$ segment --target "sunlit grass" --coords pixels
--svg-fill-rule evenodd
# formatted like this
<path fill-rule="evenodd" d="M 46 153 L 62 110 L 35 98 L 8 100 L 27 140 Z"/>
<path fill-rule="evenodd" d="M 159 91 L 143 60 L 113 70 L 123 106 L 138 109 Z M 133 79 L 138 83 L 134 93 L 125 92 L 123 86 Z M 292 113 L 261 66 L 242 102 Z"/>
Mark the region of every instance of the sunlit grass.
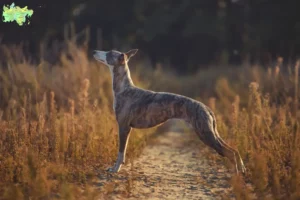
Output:
<path fill-rule="evenodd" d="M 43 60 L 37 64 L 33 64 L 25 59 L 20 49 L 3 47 L 5 52 L 7 65 L 0 67 L 0 98 L 0 193 L 5 199 L 47 198 L 75 199 L 79 194 L 91 200 L 97 194 L 86 184 L 91 176 L 101 172 L 114 163 L 117 153 L 117 126 L 112 109 L 112 91 L 110 74 L 106 67 L 89 59 L 88 52 L 68 42 L 68 49 L 61 54 L 59 62 L 54 66 Z M 158 91 L 174 92 L 200 100 L 212 108 L 216 114 L 219 133 L 229 144 L 239 149 L 248 170 L 244 177 L 233 176 L 231 183 L 237 199 L 250 199 L 254 196 L 259 199 L 300 199 L 300 144 L 298 91 L 299 85 L 298 75 L 299 66 L 287 66 L 287 73 L 282 73 L 280 67 L 264 68 L 260 66 L 246 67 L 213 67 L 189 76 L 181 77 L 161 67 L 154 70 L 140 62 L 132 71 L 132 76 L 136 85 Z M 155 129 L 134 130 L 131 135 L 127 159 L 130 163 L 139 153 L 147 138 Z M 106 185 L 107 191 L 113 190 L 112 186 Z M 253 186 L 244 188 L 245 184 Z M 83 190 L 76 186 L 81 184 Z"/>
<path fill-rule="evenodd" d="M 0 194 L 7 199 L 49 198 L 56 193 L 63 199 L 73 199 L 81 192 L 75 192 L 76 188 L 69 183 L 81 184 L 85 185 L 90 177 L 98 173 L 103 173 L 109 166 L 113 165 L 117 155 L 117 124 L 112 109 L 112 102 L 111 79 L 108 68 L 87 58 L 88 53 L 69 42 L 68 50 L 61 54 L 60 60 L 57 65 L 51 65 L 45 61 L 41 61 L 38 65 L 33 65 L 25 60 L 19 61 L 7 57 L 7 65 L 0 68 L 1 113 L 0 124 Z M 143 130 L 143 134 L 136 134 L 142 131 L 136 130 L 131 134 L 128 152 L 128 160 L 137 156 L 144 145 L 147 137 L 155 129 Z M 5 48 L 8 55 L 12 54 L 13 49 Z M 140 84 L 136 78 L 135 83 Z"/>
<path fill-rule="evenodd" d="M 150 87 L 159 90 L 167 90 L 193 97 L 206 103 L 216 113 L 218 129 L 221 136 L 231 145 L 238 148 L 244 160 L 248 170 L 244 178 L 237 176 L 233 176 L 231 182 L 237 199 L 300 199 L 300 161 L 299 157 L 300 149 L 300 139 L 299 120 L 300 112 L 298 104 L 299 98 L 298 94 L 299 83 L 298 78 L 299 62 L 294 66 L 286 66 L 288 69 L 286 73 L 282 73 L 279 67 L 269 68 L 265 69 L 259 66 L 254 66 L 250 68 L 241 67 L 241 68 L 231 67 L 223 69 L 213 68 L 206 70 L 201 70 L 196 74 L 182 78 L 163 71 L 159 73 L 149 73 L 146 77 L 155 76 L 155 81 L 151 82 Z"/>

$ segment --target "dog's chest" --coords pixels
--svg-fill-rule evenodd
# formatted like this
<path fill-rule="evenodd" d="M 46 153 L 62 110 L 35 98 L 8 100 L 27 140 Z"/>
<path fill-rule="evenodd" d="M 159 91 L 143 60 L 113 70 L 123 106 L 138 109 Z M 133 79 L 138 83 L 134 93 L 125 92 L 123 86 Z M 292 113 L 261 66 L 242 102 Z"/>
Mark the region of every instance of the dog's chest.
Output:
<path fill-rule="evenodd" d="M 114 97 L 113 104 L 113 109 L 116 114 L 121 111 L 122 106 L 121 103 L 123 101 L 119 100 L 121 99 L 119 98 L 115 95 L 114 95 L 113 99 Z"/>
<path fill-rule="evenodd" d="M 129 107 L 131 103 L 130 104 L 131 100 L 130 97 L 118 94 L 115 94 L 114 96 L 113 105 L 113 109 L 116 115 L 118 115 L 124 113 L 128 113 L 129 111 Z"/>

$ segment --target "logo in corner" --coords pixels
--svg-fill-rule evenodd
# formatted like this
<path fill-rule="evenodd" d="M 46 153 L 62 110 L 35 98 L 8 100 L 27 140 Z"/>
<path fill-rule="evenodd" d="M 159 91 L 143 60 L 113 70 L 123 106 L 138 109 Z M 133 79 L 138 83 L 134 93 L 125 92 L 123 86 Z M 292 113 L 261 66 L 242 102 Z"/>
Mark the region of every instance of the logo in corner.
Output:
<path fill-rule="evenodd" d="M 29 9 L 27 9 L 27 6 L 21 8 L 18 6 L 15 7 L 15 4 L 13 3 L 9 6 L 3 6 L 3 12 L 2 16 L 3 18 L 3 22 L 11 22 L 16 21 L 16 23 L 20 26 L 22 26 L 25 22 L 26 24 L 26 17 L 29 18 L 33 15 L 33 10 Z M 29 19 L 27 23 L 28 24 L 30 24 Z"/>

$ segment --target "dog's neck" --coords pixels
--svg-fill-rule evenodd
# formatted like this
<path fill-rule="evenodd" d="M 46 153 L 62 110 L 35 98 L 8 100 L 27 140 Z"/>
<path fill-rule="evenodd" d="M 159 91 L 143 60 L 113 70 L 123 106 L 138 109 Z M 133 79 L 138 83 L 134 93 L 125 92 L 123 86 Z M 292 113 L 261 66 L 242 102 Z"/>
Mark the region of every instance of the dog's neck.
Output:
<path fill-rule="evenodd" d="M 127 88 L 131 86 L 134 86 L 133 82 L 130 75 L 130 71 L 128 67 L 127 62 L 124 67 L 114 67 L 111 71 L 113 86 L 113 91 L 115 95 L 123 91 Z"/>

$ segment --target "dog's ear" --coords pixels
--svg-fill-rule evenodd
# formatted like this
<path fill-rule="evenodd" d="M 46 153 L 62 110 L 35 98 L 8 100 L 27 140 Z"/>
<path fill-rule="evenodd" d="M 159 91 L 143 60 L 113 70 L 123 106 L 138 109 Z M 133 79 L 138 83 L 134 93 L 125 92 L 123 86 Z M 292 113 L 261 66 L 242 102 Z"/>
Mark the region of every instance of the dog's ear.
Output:
<path fill-rule="evenodd" d="M 131 57 L 135 55 L 137 53 L 138 49 L 131 49 L 133 50 L 129 50 L 129 51 L 125 53 L 127 57 L 128 61 L 129 61 Z"/>

